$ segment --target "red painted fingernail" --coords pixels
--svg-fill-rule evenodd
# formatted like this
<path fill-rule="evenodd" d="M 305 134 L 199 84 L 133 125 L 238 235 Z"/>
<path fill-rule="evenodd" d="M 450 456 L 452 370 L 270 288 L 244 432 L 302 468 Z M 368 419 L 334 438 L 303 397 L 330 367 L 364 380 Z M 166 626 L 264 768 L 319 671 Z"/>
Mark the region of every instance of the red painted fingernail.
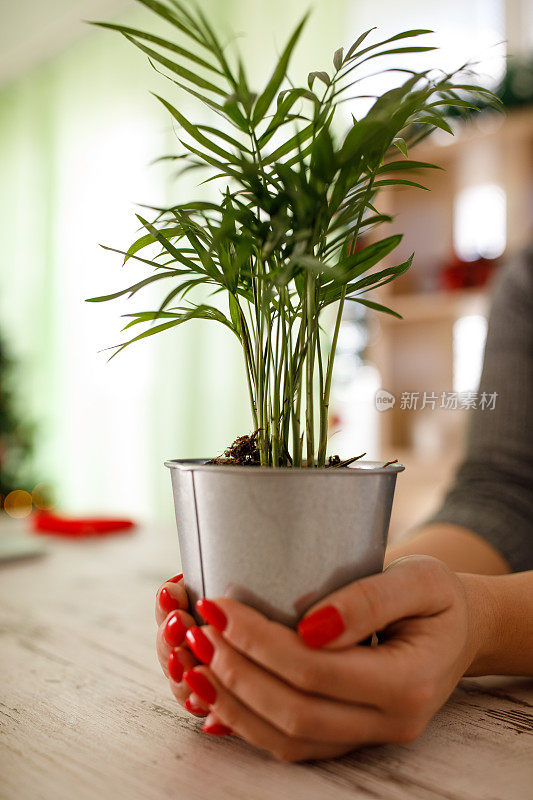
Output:
<path fill-rule="evenodd" d="M 183 577 L 183 573 L 181 573 L 177 575 L 168 579 L 164 582 L 178 583 Z"/>
<path fill-rule="evenodd" d="M 189 687 L 197 694 L 200 699 L 209 705 L 212 705 L 216 699 L 216 690 L 207 678 L 206 676 L 194 669 L 190 669 L 184 673 L 183 678 Z"/>
<path fill-rule="evenodd" d="M 183 643 L 187 629 L 185 625 L 184 625 L 178 612 L 175 612 L 167 621 L 164 630 L 164 637 L 166 642 L 172 647 L 176 647 Z"/>
<path fill-rule="evenodd" d="M 206 716 L 209 712 L 201 706 L 191 703 L 189 698 L 187 698 L 184 704 L 185 708 L 191 713 L 197 716 Z"/>
<path fill-rule="evenodd" d="M 338 637 L 345 629 L 345 623 L 340 613 L 336 607 L 332 606 L 325 606 L 302 620 L 298 624 L 297 628 L 299 633 L 309 647 L 318 648 Z"/>
<path fill-rule="evenodd" d="M 177 683 L 181 682 L 183 675 L 184 669 L 183 665 L 179 659 L 177 651 L 172 651 L 169 655 L 168 662 L 167 666 L 169 675 L 173 681 Z"/>
<path fill-rule="evenodd" d="M 179 602 L 174 599 L 167 590 L 166 588 L 163 588 L 159 595 L 159 604 L 162 610 L 167 614 L 174 610 L 177 610 L 179 607 Z"/>
<path fill-rule="evenodd" d="M 201 729 L 204 733 L 217 736 L 224 736 L 229 735 L 233 733 L 232 729 L 220 723 L 213 723 L 209 724 L 204 724 Z"/>
<path fill-rule="evenodd" d="M 223 632 L 227 625 L 227 618 L 225 614 L 216 603 L 205 598 L 202 598 L 196 602 L 196 608 L 204 620 L 209 624 L 216 628 L 218 631 Z"/>
<path fill-rule="evenodd" d="M 205 664 L 210 664 L 214 654 L 214 648 L 212 644 L 200 627 L 193 626 L 187 630 L 185 638 L 190 648 L 197 658 Z"/>

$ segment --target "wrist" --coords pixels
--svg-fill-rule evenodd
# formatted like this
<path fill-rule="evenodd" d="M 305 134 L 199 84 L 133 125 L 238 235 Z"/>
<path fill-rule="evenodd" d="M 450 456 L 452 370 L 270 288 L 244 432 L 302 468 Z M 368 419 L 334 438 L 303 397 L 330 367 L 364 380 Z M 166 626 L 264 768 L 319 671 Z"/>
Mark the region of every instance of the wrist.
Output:
<path fill-rule="evenodd" d="M 466 605 L 468 630 L 467 639 L 467 664 L 464 675 L 471 676 L 489 674 L 500 637 L 499 633 L 501 620 L 501 615 L 497 596 L 493 589 L 491 578 L 487 576 L 474 574 L 458 574 L 457 576 L 464 590 Z"/>

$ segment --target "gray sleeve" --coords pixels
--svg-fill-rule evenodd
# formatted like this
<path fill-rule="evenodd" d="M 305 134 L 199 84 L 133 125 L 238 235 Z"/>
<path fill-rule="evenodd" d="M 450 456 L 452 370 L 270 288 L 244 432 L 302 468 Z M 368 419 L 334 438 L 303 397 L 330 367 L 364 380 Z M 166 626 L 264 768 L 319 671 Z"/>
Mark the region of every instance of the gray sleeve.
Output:
<path fill-rule="evenodd" d="M 457 524 L 479 534 L 503 555 L 514 571 L 533 569 L 533 252 L 530 252 L 504 270 L 495 287 L 478 398 L 484 393 L 498 393 L 494 410 L 477 408 L 471 411 L 465 458 L 440 509 L 427 523 L 442 522 Z"/>

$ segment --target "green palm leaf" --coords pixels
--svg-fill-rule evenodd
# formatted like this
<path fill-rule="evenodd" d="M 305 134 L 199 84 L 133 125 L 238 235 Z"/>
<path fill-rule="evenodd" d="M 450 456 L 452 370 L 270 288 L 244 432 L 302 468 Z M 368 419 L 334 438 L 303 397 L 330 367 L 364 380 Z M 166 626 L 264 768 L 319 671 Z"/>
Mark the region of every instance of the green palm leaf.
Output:
<path fill-rule="evenodd" d="M 308 16 L 307 13 L 298 25 L 290 38 L 270 79 L 262 94 L 258 98 L 255 104 L 253 112 L 253 124 L 255 125 L 262 120 L 287 74 L 287 68 L 294 48 L 300 36 Z"/>
<path fill-rule="evenodd" d="M 153 310 L 127 313 L 124 331 L 142 331 L 114 348 L 114 356 L 130 345 L 196 319 L 214 321 L 232 331 L 241 347 L 253 427 L 257 431 L 261 463 L 266 466 L 325 466 L 327 448 L 329 402 L 337 341 L 346 300 L 360 304 L 365 310 L 401 317 L 382 302 L 378 290 L 410 269 L 413 257 L 392 267 L 387 260 L 401 241 L 400 233 L 370 242 L 366 235 L 392 218 L 377 210 L 381 190 L 391 186 L 425 189 L 412 175 L 437 166 L 409 158 L 409 150 L 436 128 L 453 133 L 446 116 L 450 107 L 470 109 L 481 95 L 497 106 L 491 91 L 473 85 L 464 73 L 436 76 L 429 70 L 417 72 L 403 66 L 404 55 L 429 52 L 435 48 L 412 41 L 430 31 L 415 28 L 372 42 L 372 28 L 359 35 L 348 49 L 336 48 L 332 67 L 310 70 L 307 85 L 293 85 L 288 76 L 289 64 L 307 18 L 298 23 L 260 92 L 256 93 L 242 58 L 221 41 L 217 29 L 196 3 L 182 0 L 137 0 L 147 10 L 170 25 L 173 35 L 164 36 L 117 23 L 97 23 L 122 35 L 148 57 L 154 69 L 167 77 L 177 99 L 155 95 L 178 125 L 178 150 L 166 159 L 178 162 L 177 184 L 184 172 L 202 169 L 201 184 L 219 181 L 223 190 L 210 201 L 192 199 L 152 210 L 154 220 L 137 215 L 143 229 L 127 250 L 106 247 L 122 255 L 127 266 L 131 258 L 149 268 L 150 275 L 120 291 L 90 299 L 92 303 L 135 295 L 164 278 L 169 279 Z M 390 69 L 378 69 L 372 74 L 405 73 L 403 83 L 378 96 L 362 119 L 355 118 L 344 136 L 333 121 L 342 104 L 351 97 L 364 98 L 368 61 L 393 57 L 400 61 Z M 328 332 L 324 308 L 337 304 L 333 330 Z M 228 316 L 219 309 L 214 297 L 222 293 L 228 302 Z M 195 121 L 197 104 L 203 105 L 202 122 Z"/>

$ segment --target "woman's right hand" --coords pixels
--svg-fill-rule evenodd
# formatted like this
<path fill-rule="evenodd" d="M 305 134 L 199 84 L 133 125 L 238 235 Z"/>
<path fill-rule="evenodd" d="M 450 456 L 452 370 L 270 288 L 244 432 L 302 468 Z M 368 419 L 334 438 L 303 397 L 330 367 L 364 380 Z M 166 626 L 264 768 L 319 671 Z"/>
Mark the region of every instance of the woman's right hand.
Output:
<path fill-rule="evenodd" d="M 200 663 L 187 646 L 185 640 L 186 631 L 197 623 L 187 611 L 189 602 L 182 575 L 181 574 L 167 580 L 159 587 L 156 597 L 155 615 L 158 628 L 156 643 L 158 659 L 165 675 L 169 680 L 170 687 L 177 701 L 192 714 L 199 717 L 208 715 L 209 708 L 191 690 L 181 678 L 184 672 L 196 666 Z"/>

